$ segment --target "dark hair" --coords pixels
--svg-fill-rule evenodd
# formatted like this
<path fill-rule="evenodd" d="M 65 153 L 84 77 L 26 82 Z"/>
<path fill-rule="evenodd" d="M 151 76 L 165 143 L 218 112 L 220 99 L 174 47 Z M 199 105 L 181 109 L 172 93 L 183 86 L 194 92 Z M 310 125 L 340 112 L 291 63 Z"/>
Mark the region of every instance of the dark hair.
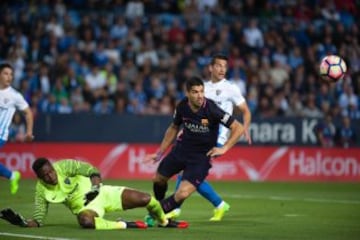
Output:
<path fill-rule="evenodd" d="M 228 57 L 226 55 L 219 53 L 214 55 L 213 54 L 211 61 L 211 65 L 215 64 L 215 61 L 218 59 L 224 60 L 228 61 Z"/>
<path fill-rule="evenodd" d="M 201 78 L 194 76 L 192 77 L 186 81 L 185 86 L 186 86 L 186 90 L 189 91 L 190 91 L 193 86 L 204 86 L 204 84 Z"/>
<path fill-rule="evenodd" d="M 39 170 L 46 164 L 51 164 L 49 160 L 48 159 L 44 157 L 39 157 L 41 158 L 37 158 L 32 165 L 32 168 L 34 172 L 38 175 Z"/>
<path fill-rule="evenodd" d="M 7 63 L 1 63 L 0 66 L 0 72 L 4 70 L 2 69 L 9 68 L 13 71 L 14 70 L 11 64 Z"/>

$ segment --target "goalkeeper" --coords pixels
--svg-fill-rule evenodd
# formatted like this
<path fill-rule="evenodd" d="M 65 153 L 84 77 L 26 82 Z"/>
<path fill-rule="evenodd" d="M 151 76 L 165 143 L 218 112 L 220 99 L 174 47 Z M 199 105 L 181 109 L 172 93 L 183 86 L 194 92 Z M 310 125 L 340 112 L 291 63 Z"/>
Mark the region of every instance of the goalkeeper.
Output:
<path fill-rule="evenodd" d="M 88 163 L 70 159 L 66 159 L 53 163 L 45 158 L 38 158 L 33 163 L 32 168 L 39 180 L 36 185 L 35 196 L 35 208 L 33 218 L 25 220 L 22 216 L 9 209 L 3 210 L 1 217 L 13 224 L 25 227 L 39 227 L 43 225 L 48 209 L 50 203 L 62 203 L 70 209 L 72 213 L 76 215 L 80 227 L 101 230 L 136 228 L 146 228 L 147 224 L 141 221 L 129 222 L 121 220 L 117 221 L 106 220 L 103 217 L 106 212 L 119 211 L 141 207 L 145 207 L 152 216 L 159 220 L 159 227 L 185 228 L 189 225 L 185 222 L 178 222 L 166 219 L 163 211 L 158 201 L 148 193 L 141 192 L 130 188 L 119 186 L 102 185 L 99 171 L 93 166 Z"/>

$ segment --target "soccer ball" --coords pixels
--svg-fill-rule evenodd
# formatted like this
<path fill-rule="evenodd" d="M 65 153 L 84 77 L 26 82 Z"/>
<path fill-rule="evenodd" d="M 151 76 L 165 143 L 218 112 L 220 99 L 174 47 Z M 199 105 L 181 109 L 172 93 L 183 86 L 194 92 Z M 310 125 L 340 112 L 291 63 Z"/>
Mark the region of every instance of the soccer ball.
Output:
<path fill-rule="evenodd" d="M 324 57 L 321 61 L 320 66 L 320 75 L 323 80 L 327 82 L 336 82 L 342 78 L 345 74 L 347 70 L 347 67 L 345 62 L 340 56 L 334 55 L 329 55 Z"/>

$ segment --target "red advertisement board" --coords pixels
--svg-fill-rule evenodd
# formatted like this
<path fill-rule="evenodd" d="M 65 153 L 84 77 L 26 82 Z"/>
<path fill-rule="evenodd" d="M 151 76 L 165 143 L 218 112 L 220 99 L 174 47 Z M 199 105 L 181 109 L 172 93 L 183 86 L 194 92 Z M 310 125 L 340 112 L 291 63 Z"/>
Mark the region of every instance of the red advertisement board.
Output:
<path fill-rule="evenodd" d="M 333 148 L 329 149 L 302 147 L 248 147 L 236 146 L 223 156 L 213 160 L 212 167 L 208 179 L 221 180 L 264 181 L 360 181 L 360 148 L 348 149 Z M 0 154 L 0 162 L 12 169 L 20 170 L 25 178 L 34 177 L 31 166 L 36 157 L 45 156 L 54 161 L 65 158 L 71 158 L 86 161 L 91 163 L 99 168 L 104 178 L 121 179 L 151 179 L 157 168 L 157 164 L 146 164 L 142 162 L 145 154 L 154 152 L 158 146 L 153 144 L 132 144 L 122 143 L 118 144 L 64 143 L 48 143 L 14 144 L 9 143 L 2 148 Z"/>

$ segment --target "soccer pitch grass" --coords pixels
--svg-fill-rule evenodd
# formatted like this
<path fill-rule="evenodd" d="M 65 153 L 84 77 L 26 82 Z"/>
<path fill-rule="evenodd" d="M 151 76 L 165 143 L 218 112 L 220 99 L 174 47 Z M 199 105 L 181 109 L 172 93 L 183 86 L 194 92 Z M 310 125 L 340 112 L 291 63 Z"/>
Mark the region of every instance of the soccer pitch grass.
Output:
<path fill-rule="evenodd" d="M 221 222 L 209 222 L 213 208 L 210 204 L 196 193 L 184 202 L 181 218 L 190 222 L 189 229 L 169 229 L 157 228 L 102 231 L 86 230 L 79 227 L 74 216 L 61 204 L 51 204 L 45 227 L 28 229 L 11 225 L 0 219 L 0 239 L 91 239 L 128 239 L 135 240 L 139 239 L 154 240 L 176 239 L 187 240 L 267 239 L 322 239 L 331 240 L 360 239 L 360 183 L 267 183 L 235 182 L 213 182 L 213 185 L 232 207 Z M 34 180 L 22 180 L 19 192 L 14 196 L 10 195 L 8 181 L 1 179 L 0 184 L 0 208 L 11 207 L 27 217 L 31 216 L 33 209 Z M 123 185 L 151 192 L 152 186 L 150 181 L 126 181 L 104 180 L 105 184 Z M 113 213 L 106 215 L 108 219 L 115 219 L 121 217 L 127 220 L 143 219 L 146 209 L 136 209 L 120 213 Z M 170 183 L 169 190 L 173 189 L 173 182 Z"/>

